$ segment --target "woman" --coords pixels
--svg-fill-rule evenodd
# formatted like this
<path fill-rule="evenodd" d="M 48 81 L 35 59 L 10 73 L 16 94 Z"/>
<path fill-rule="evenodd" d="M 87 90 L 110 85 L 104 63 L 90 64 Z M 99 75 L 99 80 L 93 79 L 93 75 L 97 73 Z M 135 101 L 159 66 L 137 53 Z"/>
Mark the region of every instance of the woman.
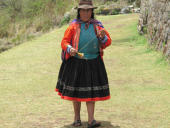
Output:
<path fill-rule="evenodd" d="M 97 7 L 93 7 L 92 0 L 80 0 L 79 6 L 77 8 L 77 19 L 73 20 L 65 32 L 63 39 L 61 43 L 62 49 L 62 57 L 63 61 L 59 72 L 58 81 L 56 86 L 56 90 L 61 97 L 62 98 L 67 100 L 71 100 L 73 103 L 74 111 L 75 115 L 74 119 L 73 126 L 78 127 L 76 126 L 81 126 L 81 120 L 80 116 L 81 102 L 86 102 L 87 109 L 88 113 L 88 128 L 92 128 L 97 127 L 101 125 L 101 123 L 96 121 L 94 117 L 94 110 L 96 101 L 101 101 L 106 100 L 110 98 L 110 94 L 107 75 L 103 61 L 102 57 L 103 55 L 103 49 L 111 44 L 111 39 L 108 32 L 105 30 L 100 22 L 94 19 L 94 15 L 93 10 Z"/>

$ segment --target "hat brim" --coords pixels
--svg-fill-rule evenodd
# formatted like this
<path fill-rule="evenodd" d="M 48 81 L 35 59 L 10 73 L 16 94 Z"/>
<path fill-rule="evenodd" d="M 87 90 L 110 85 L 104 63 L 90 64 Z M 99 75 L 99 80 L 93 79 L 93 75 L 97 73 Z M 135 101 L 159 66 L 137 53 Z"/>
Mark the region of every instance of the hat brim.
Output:
<path fill-rule="evenodd" d="M 78 5 L 80 6 L 73 8 L 76 9 L 95 9 L 98 8 L 91 5 Z"/>

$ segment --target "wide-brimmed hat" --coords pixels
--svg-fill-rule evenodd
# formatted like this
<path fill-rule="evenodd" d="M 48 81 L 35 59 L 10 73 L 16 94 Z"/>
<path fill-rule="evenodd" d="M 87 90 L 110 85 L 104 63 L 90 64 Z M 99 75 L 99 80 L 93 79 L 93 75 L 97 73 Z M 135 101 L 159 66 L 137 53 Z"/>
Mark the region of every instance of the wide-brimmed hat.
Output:
<path fill-rule="evenodd" d="M 92 0 L 80 0 L 78 7 L 75 7 L 75 9 L 96 9 L 98 7 L 94 7 L 93 4 Z"/>

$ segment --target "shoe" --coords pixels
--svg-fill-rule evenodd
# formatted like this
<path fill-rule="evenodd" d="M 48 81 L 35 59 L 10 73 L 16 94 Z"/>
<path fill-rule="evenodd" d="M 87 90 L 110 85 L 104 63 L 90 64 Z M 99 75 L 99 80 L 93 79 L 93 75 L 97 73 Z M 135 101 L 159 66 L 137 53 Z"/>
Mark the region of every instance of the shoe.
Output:
<path fill-rule="evenodd" d="M 95 128 L 101 126 L 101 123 L 100 122 L 96 122 L 96 120 L 94 120 L 90 123 L 92 124 L 88 124 L 88 128 Z"/>
<path fill-rule="evenodd" d="M 81 120 L 77 120 L 73 122 L 72 126 L 77 127 L 81 126 L 82 125 Z"/>

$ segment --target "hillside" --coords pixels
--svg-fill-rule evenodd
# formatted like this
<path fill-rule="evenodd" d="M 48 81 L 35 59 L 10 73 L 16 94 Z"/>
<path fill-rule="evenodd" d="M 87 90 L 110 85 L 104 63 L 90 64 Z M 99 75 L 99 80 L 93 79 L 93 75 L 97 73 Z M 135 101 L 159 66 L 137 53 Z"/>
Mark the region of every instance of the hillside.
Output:
<path fill-rule="evenodd" d="M 69 20 L 75 18 L 75 16 L 76 12 L 72 8 L 76 6 L 78 4 L 78 0 L 25 0 L 0 0 L 0 53 L 8 49 L 20 44 L 24 42 L 32 39 L 37 36 L 39 36 L 43 33 L 45 33 L 53 29 L 69 22 Z M 112 5 L 117 8 L 121 8 L 128 5 L 129 4 L 131 4 L 136 0 L 93 0 L 95 6 L 101 7 L 96 11 L 99 13 L 103 7 L 107 7 L 111 5 Z M 65 12 L 74 12 L 72 13 L 71 13 L 71 17 L 65 17 L 63 16 L 67 13 Z M 112 11 L 112 14 L 117 14 L 117 11 Z"/>

